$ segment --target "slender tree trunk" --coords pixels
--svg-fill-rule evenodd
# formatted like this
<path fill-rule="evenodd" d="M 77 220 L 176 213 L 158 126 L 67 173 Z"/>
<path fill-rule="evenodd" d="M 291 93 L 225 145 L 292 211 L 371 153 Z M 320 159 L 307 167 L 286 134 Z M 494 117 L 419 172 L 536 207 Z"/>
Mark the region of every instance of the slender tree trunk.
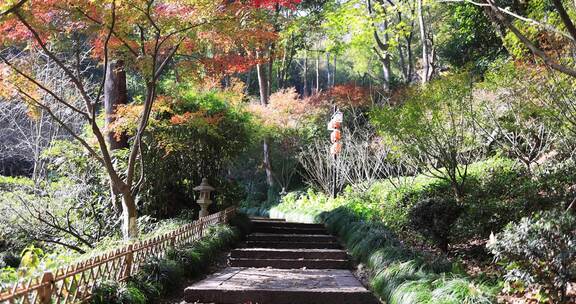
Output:
<path fill-rule="evenodd" d="M 405 82 L 408 82 L 408 75 L 405 57 L 403 47 L 399 37 L 396 38 L 396 39 L 398 46 L 399 62 L 401 71 Z M 402 15 L 399 11 L 397 15 L 398 19 L 398 22 L 401 23 L 402 21 Z"/>
<path fill-rule="evenodd" d="M 387 32 L 388 26 L 388 22 L 385 20 L 383 23 L 384 36 L 384 40 L 386 45 L 386 49 L 382 48 L 382 50 L 384 53 L 384 57 L 382 62 L 383 66 L 384 90 L 388 91 L 390 90 L 390 83 L 392 76 L 390 54 L 388 54 L 388 47 L 389 36 Z"/>
<path fill-rule="evenodd" d="M 333 71 L 332 75 L 333 73 L 332 82 L 332 88 L 335 84 L 336 75 L 337 67 L 337 56 L 338 55 L 334 54 L 333 61 Z"/>
<path fill-rule="evenodd" d="M 320 72 L 319 68 L 320 58 L 320 53 L 321 52 L 317 51 L 316 62 L 316 83 L 315 94 L 318 94 L 320 91 Z"/>
<path fill-rule="evenodd" d="M 125 105 L 128 101 L 126 81 L 126 75 L 123 61 L 118 61 L 109 63 L 104 90 L 105 124 L 106 134 L 110 150 L 114 150 L 128 148 L 128 138 L 125 133 L 119 137 L 115 136 L 115 132 L 109 128 L 116 121 L 116 110 L 119 105 Z"/>
<path fill-rule="evenodd" d="M 276 47 L 274 43 L 270 46 L 269 54 L 269 58 L 267 78 L 267 97 L 271 96 L 272 91 L 273 77 L 273 67 L 274 63 L 275 49 Z"/>
<path fill-rule="evenodd" d="M 406 82 L 410 83 L 412 80 L 412 76 L 414 72 L 413 53 L 412 46 L 411 42 L 412 42 L 413 33 L 412 33 L 406 38 L 407 58 L 407 65 L 408 63 L 407 72 L 408 77 Z"/>
<path fill-rule="evenodd" d="M 246 76 L 246 86 L 244 90 L 244 92 L 247 96 L 248 95 L 251 83 L 251 78 L 253 70 L 254 69 L 249 69 Z"/>
<path fill-rule="evenodd" d="M 269 84 L 267 77 L 266 69 L 263 63 L 258 63 L 256 67 L 258 77 L 259 87 L 260 97 L 260 101 L 262 105 L 267 105 L 268 103 L 269 98 L 268 91 L 269 93 L 268 86 L 268 82 Z M 257 58 L 261 58 L 260 52 L 258 50 L 256 53 Z"/>
<path fill-rule="evenodd" d="M 404 53 L 402 45 L 398 39 L 397 41 L 398 45 L 398 49 L 399 61 L 400 69 L 402 73 L 403 79 L 404 77 L 405 82 L 409 82 L 406 80 L 408 79 L 406 62 L 405 60 Z"/>
<path fill-rule="evenodd" d="M 576 198 L 574 198 L 571 202 L 566 211 L 569 212 L 575 212 L 576 214 Z"/>
<path fill-rule="evenodd" d="M 307 78 L 308 70 L 308 57 L 307 55 L 308 53 L 306 49 L 305 54 L 303 69 L 303 77 L 302 75 L 303 81 L 303 97 L 308 97 L 308 82 Z"/>
<path fill-rule="evenodd" d="M 429 65 L 428 80 L 432 79 L 432 77 L 436 72 L 436 59 L 437 59 L 435 46 L 434 41 L 434 37 L 433 33 L 431 29 L 430 28 L 427 32 L 428 36 L 429 37 L 427 41 L 429 42 L 429 51 L 430 55 L 429 56 Z"/>
<path fill-rule="evenodd" d="M 270 159 L 269 142 L 269 138 L 265 137 L 263 141 L 263 163 L 265 168 L 266 176 L 266 180 L 269 187 L 270 188 L 274 187 L 274 182 L 272 168 Z"/>
<path fill-rule="evenodd" d="M 421 76 L 421 80 L 422 84 L 428 83 L 429 78 L 429 72 L 430 66 L 429 61 L 429 57 L 427 45 L 427 38 L 425 25 L 422 6 L 422 0 L 417 0 L 417 4 L 418 16 L 420 32 L 422 52 L 422 62 L 423 68 Z"/>
<path fill-rule="evenodd" d="M 331 72 L 330 57 L 330 53 L 328 52 L 326 52 L 326 67 L 327 85 L 325 86 L 330 87 L 331 85 Z"/>
<path fill-rule="evenodd" d="M 285 49 L 283 53 L 281 63 L 279 68 L 278 69 L 277 74 L 278 88 L 280 89 L 284 89 L 284 79 L 285 75 L 288 47 L 288 43 L 287 41 Z"/>
<path fill-rule="evenodd" d="M 268 93 L 270 92 L 268 87 L 270 83 L 266 74 L 267 74 L 266 67 L 262 64 L 257 64 L 257 71 L 259 83 L 260 99 L 261 105 L 266 107 L 269 102 L 269 97 Z M 268 184 L 269 188 L 272 188 L 274 184 L 272 172 L 272 168 L 270 160 L 269 143 L 269 139 L 264 137 L 263 144 L 263 164 L 265 168 L 267 184 Z M 271 72 L 269 67 L 268 72 Z M 257 51 L 257 58 L 259 56 Z"/>

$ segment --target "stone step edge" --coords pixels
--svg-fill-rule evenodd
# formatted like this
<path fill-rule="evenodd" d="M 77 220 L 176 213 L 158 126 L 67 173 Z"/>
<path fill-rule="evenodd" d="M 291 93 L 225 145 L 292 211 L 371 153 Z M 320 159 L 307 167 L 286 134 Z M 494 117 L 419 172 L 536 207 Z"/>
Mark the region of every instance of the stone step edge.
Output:
<path fill-rule="evenodd" d="M 317 249 L 309 248 L 302 249 L 292 248 L 239 248 L 231 250 L 230 257 L 235 258 L 254 258 L 277 259 L 284 259 L 288 258 L 301 259 L 348 259 L 347 252 L 341 249 L 333 249 L 321 248 Z"/>
<path fill-rule="evenodd" d="M 258 226 L 254 227 L 254 230 L 259 230 L 259 229 L 263 230 L 278 231 L 296 231 L 294 232 L 303 231 L 316 231 L 324 233 L 328 233 L 327 232 L 326 228 L 322 227 L 292 227 L 272 226 Z"/>
<path fill-rule="evenodd" d="M 379 303 L 368 290 L 357 290 L 349 291 L 340 288 L 326 289 L 276 289 L 226 290 L 216 288 L 196 289 L 189 287 L 185 289 L 184 296 L 185 300 L 194 303 L 199 301 L 202 303 L 220 303 L 224 304 L 249 303 L 258 303 L 262 304 L 266 303 L 275 304 L 292 304 L 296 303 L 301 304 L 335 303 L 358 304 L 374 304 Z"/>
<path fill-rule="evenodd" d="M 251 240 L 246 240 L 242 245 L 259 245 L 259 247 L 244 247 L 240 246 L 239 248 L 262 248 L 285 249 L 340 249 L 341 245 L 337 242 L 312 242 L 306 241 L 302 242 L 286 241 L 275 242 L 265 241 L 255 240 L 257 241 Z M 312 245 L 319 246 L 337 246 L 337 248 L 323 247 L 311 247 L 313 248 L 305 247 L 269 247 L 272 246 L 282 246 L 280 245 L 289 246 L 314 246 Z"/>
<path fill-rule="evenodd" d="M 302 223 L 288 222 L 274 221 L 270 221 L 252 220 L 251 222 L 256 226 L 278 226 L 291 227 L 312 228 L 318 227 L 319 228 L 323 228 L 324 226 L 323 224 L 313 223 Z"/>
<path fill-rule="evenodd" d="M 230 261 L 236 260 L 239 261 L 259 261 L 280 262 L 341 262 L 346 263 L 350 262 L 348 260 L 340 259 L 304 259 L 306 258 L 300 259 L 271 259 L 249 258 L 230 258 Z"/>

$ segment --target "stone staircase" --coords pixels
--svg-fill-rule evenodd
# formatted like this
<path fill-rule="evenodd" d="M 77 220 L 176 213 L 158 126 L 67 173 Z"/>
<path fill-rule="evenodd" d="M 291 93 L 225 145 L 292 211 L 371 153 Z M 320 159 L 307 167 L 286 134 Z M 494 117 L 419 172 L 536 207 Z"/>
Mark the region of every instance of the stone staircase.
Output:
<path fill-rule="evenodd" d="M 186 301 L 190 303 L 257 303 L 290 304 L 294 303 L 369 304 L 378 302 L 370 292 L 362 286 L 349 270 L 350 264 L 347 255 L 335 237 L 329 235 L 323 226 L 319 224 L 294 223 L 269 219 L 253 219 L 254 229 L 241 247 L 230 251 L 229 267 L 190 287 L 185 290 Z"/>
<path fill-rule="evenodd" d="M 270 267 L 282 269 L 347 269 L 349 265 L 346 253 L 340 246 L 335 238 L 327 233 L 324 227 L 318 224 L 289 223 L 277 221 L 259 220 L 253 220 L 254 226 L 254 233 L 248 235 L 245 247 L 232 250 L 230 258 L 230 266 L 237 267 Z"/>

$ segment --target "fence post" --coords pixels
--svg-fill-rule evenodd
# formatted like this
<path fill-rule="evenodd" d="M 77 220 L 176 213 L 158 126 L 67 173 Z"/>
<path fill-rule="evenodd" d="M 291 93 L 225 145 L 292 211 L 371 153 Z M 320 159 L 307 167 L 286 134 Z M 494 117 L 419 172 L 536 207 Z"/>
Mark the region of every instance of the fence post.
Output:
<path fill-rule="evenodd" d="M 44 272 L 40 283 L 42 284 L 41 288 L 38 289 L 38 298 L 40 303 L 43 304 L 50 304 L 52 301 L 52 295 L 54 288 L 54 276 L 52 272 L 48 271 Z"/>
<path fill-rule="evenodd" d="M 127 253 L 125 258 L 125 262 L 126 266 L 125 267 L 125 271 L 123 277 L 123 279 L 128 278 L 132 275 L 131 274 L 133 263 L 134 257 L 133 244 L 129 244 L 127 248 Z"/>
<path fill-rule="evenodd" d="M 202 238 L 204 234 L 204 222 L 203 218 L 200 218 L 199 221 L 200 228 L 199 230 L 200 238 Z"/>
<path fill-rule="evenodd" d="M 176 239 L 176 233 L 174 230 L 171 234 L 170 239 L 170 245 L 171 247 L 175 247 Z"/>

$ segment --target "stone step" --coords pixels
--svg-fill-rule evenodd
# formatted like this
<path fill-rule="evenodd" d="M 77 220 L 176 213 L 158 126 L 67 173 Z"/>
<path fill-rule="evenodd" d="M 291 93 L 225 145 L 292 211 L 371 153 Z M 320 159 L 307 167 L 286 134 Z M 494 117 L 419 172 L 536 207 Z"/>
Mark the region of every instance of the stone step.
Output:
<path fill-rule="evenodd" d="M 279 242 L 265 241 L 252 241 L 248 240 L 242 247 L 247 248 L 272 248 L 295 249 L 340 249 L 341 247 L 339 243 L 335 242 L 291 242 L 283 241 Z"/>
<path fill-rule="evenodd" d="M 263 217 L 250 217 L 250 220 L 254 222 L 255 221 L 271 222 L 275 222 L 286 223 L 286 220 L 284 219 L 275 219 Z"/>
<path fill-rule="evenodd" d="M 266 226 L 256 227 L 252 230 L 257 233 L 264 233 L 287 234 L 316 234 L 323 235 L 328 234 L 327 230 L 323 227 L 319 228 L 313 228 L 291 227 L 286 227 L 278 225 L 273 226 Z"/>
<path fill-rule="evenodd" d="M 334 249 L 285 249 L 263 248 L 242 248 L 238 249 L 231 250 L 231 258 L 240 258 L 263 259 L 320 259 L 343 260 L 348 259 L 347 254 L 344 250 Z"/>
<path fill-rule="evenodd" d="M 275 304 L 318 304 L 322 303 L 339 304 L 375 304 L 379 302 L 352 274 L 349 270 L 320 270 L 308 269 L 304 270 L 296 269 L 287 270 L 283 269 L 229 267 L 185 289 L 185 301 L 192 302 L 230 304 L 244 303 Z"/>
<path fill-rule="evenodd" d="M 243 258 L 231 258 L 229 261 L 231 267 L 244 267 L 267 268 L 267 267 L 281 269 L 300 269 L 304 268 L 309 269 L 349 269 L 349 264 L 347 260 L 317 259 L 265 259 Z"/>
<path fill-rule="evenodd" d="M 330 235 L 324 235 L 302 234 L 298 235 L 294 234 L 280 234 L 258 233 L 252 233 L 247 236 L 247 241 L 274 242 L 311 242 L 324 243 L 337 242 L 336 238 Z"/>
<path fill-rule="evenodd" d="M 292 228 L 323 228 L 325 227 L 321 224 L 299 223 L 266 220 L 252 220 L 254 227 L 255 227 L 278 226 Z"/>

